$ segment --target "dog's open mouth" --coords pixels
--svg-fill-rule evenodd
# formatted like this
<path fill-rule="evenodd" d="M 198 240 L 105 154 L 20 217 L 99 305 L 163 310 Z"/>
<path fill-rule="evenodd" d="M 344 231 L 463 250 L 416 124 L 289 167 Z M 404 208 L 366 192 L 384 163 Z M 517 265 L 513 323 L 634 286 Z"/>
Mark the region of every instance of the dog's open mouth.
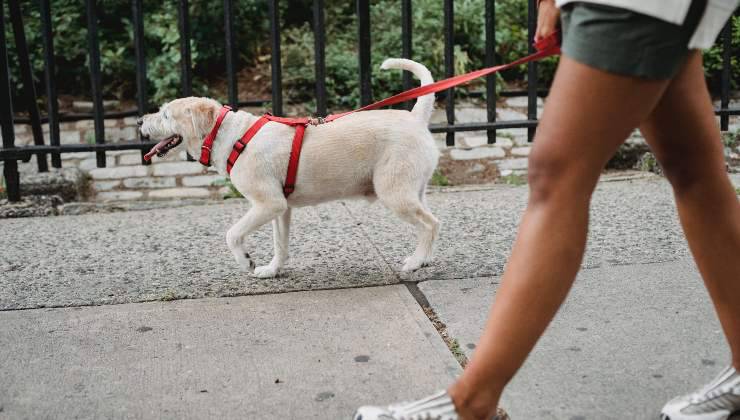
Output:
<path fill-rule="evenodd" d="M 152 157 L 156 154 L 160 158 L 165 156 L 170 150 L 178 146 L 182 141 L 182 137 L 178 134 L 174 135 L 166 138 L 157 143 L 144 157 L 144 160 L 150 161 Z"/>

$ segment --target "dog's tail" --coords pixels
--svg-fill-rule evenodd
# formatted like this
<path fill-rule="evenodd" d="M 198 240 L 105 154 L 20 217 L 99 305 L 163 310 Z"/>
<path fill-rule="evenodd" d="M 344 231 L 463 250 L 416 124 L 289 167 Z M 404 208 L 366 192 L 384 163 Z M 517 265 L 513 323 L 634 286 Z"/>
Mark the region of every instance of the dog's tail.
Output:
<path fill-rule="evenodd" d="M 395 58 L 389 58 L 382 62 L 381 69 L 402 69 L 410 72 L 420 80 L 422 86 L 430 84 L 434 82 L 433 78 L 429 70 L 423 65 L 412 60 Z M 429 123 L 433 111 L 435 96 L 431 93 L 418 98 L 416 103 L 411 112 L 411 113 L 425 123 Z"/>

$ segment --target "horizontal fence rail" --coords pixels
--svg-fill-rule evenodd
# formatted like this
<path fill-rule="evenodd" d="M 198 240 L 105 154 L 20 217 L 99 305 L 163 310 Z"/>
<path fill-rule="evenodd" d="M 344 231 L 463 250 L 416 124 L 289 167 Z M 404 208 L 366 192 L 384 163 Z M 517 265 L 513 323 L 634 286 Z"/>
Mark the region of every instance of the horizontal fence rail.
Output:
<path fill-rule="evenodd" d="M 156 143 L 135 138 L 122 142 L 106 143 L 104 119 L 140 116 L 157 109 L 147 98 L 146 58 L 144 48 L 144 0 L 131 0 L 132 46 L 136 71 L 136 108 L 122 111 L 105 111 L 103 107 L 103 92 L 98 31 L 98 0 L 85 0 L 85 13 L 87 24 L 88 65 L 93 113 L 60 113 L 57 104 L 57 83 L 55 79 L 55 60 L 50 0 L 38 1 L 43 47 L 45 101 L 47 105 L 47 115 L 40 115 L 20 7 L 32 7 L 36 4 L 14 0 L 0 0 L 0 122 L 2 133 L 0 160 L 4 162 L 3 175 L 9 201 L 20 201 L 18 161 L 27 161 L 35 156 L 40 173 L 47 170 L 47 154 L 51 157 L 52 168 L 62 167 L 61 153 L 96 152 L 96 167 L 106 167 L 106 151 L 141 150 L 142 154 Z M 526 90 L 500 92 L 500 96 L 527 96 L 527 119 L 516 121 L 496 121 L 496 75 L 487 76 L 484 91 L 468 92 L 469 96 L 485 96 L 486 121 L 461 124 L 455 121 L 455 88 L 444 91 L 446 123 L 430 125 L 432 133 L 445 133 L 446 144 L 454 147 L 456 132 L 486 131 L 488 144 L 496 143 L 496 130 L 510 128 L 527 129 L 529 142 L 533 140 L 537 124 L 537 98 L 546 96 L 548 91 L 538 85 L 537 63 L 528 63 Z M 239 47 L 235 39 L 235 29 L 240 25 L 235 20 L 233 0 L 223 0 L 224 20 L 213 25 L 224 25 L 224 59 L 227 87 L 227 103 L 236 107 L 263 106 L 269 103 L 273 114 L 284 114 L 281 57 L 281 25 L 279 0 L 267 0 L 270 31 L 268 42 L 271 54 L 271 97 L 239 101 L 237 82 Z M 357 22 L 358 82 L 361 106 L 373 101 L 371 46 L 371 0 L 354 0 Z M 325 0 L 313 0 L 311 22 L 314 34 L 315 116 L 327 115 Z M 192 94 L 192 68 L 189 0 L 177 0 L 177 18 L 180 41 L 180 92 L 184 97 Z M 729 22 L 719 39 L 724 48 L 721 77 L 720 106 L 715 111 L 723 131 L 728 130 L 730 117 L 740 115 L 740 108 L 730 108 L 731 70 L 731 26 Z M 454 76 L 454 38 L 455 0 L 443 0 L 443 19 L 439 26 L 445 41 L 444 56 L 444 77 Z M 93 120 L 95 133 L 94 144 L 60 144 L 60 122 Z M 401 57 L 413 59 L 413 0 L 401 0 L 398 5 L 401 9 Z M 480 0 L 485 2 L 485 66 L 495 66 L 495 39 L 496 1 Z M 14 48 L 18 59 L 25 108 L 12 103 L 8 48 Z M 30 124 L 35 144 L 27 146 L 15 145 L 14 124 Z M 527 34 L 531 45 L 537 25 L 536 0 L 528 0 Z M 5 1 L 8 3 L 14 42 L 6 38 Z M 415 86 L 411 75 L 404 71 L 402 82 L 404 90 Z M 49 144 L 44 144 L 42 124 L 49 124 Z M 28 116 L 16 117 L 13 111 L 24 111 Z M 402 106 L 408 110 L 413 105 L 410 101 Z"/>

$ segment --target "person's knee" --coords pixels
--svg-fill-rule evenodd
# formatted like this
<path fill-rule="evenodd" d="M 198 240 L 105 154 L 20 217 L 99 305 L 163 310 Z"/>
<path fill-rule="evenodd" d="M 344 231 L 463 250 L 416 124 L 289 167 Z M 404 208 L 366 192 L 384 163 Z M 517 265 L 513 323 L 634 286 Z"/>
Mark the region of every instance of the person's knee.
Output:
<path fill-rule="evenodd" d="M 680 194 L 684 192 L 689 191 L 696 186 L 701 184 L 711 172 L 716 172 L 715 168 L 706 167 L 703 165 L 696 165 L 692 160 L 698 157 L 677 153 L 670 153 L 660 159 L 661 169 L 668 180 L 671 184 L 675 192 Z"/>
<path fill-rule="evenodd" d="M 579 174 L 582 170 L 577 163 L 573 155 L 567 155 L 563 153 L 543 150 L 535 147 L 529 158 L 528 175 L 528 181 L 530 192 L 530 203 L 544 203 L 559 197 L 565 198 L 579 192 L 586 193 L 590 192 L 580 177 L 587 175 Z"/>

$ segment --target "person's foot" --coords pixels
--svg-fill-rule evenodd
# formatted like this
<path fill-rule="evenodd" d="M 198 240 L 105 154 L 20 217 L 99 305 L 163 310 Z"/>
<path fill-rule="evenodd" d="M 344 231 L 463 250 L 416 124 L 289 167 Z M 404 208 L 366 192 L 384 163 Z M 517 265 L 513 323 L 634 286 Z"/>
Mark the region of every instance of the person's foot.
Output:
<path fill-rule="evenodd" d="M 399 403 L 384 407 L 376 406 L 364 406 L 359 408 L 355 413 L 352 419 L 356 420 L 460 420 L 452 400 L 446 391 L 441 391 L 428 397 L 412 402 Z M 490 420 L 509 420 L 508 415 L 502 410 L 498 408 L 497 415 Z"/>
<path fill-rule="evenodd" d="M 724 370 L 712 381 L 697 392 L 673 399 L 666 404 L 661 411 L 661 420 L 728 420 L 733 413 L 740 413 L 740 373 L 731 366 Z"/>

